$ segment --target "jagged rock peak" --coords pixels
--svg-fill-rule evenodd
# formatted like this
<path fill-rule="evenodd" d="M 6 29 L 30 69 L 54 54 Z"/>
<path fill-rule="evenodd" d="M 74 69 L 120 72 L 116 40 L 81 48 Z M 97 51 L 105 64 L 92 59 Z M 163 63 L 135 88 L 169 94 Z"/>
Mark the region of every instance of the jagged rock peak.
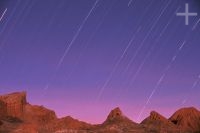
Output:
<path fill-rule="evenodd" d="M 150 117 L 148 117 L 152 120 L 162 120 L 167 119 L 155 111 L 153 111 L 150 113 Z"/>
<path fill-rule="evenodd" d="M 119 118 L 124 117 L 122 112 L 120 108 L 118 107 L 114 109 L 113 109 L 109 114 L 107 118 L 109 120 L 113 120 Z"/>
<path fill-rule="evenodd" d="M 150 125 L 158 125 L 156 126 L 163 125 L 170 126 L 174 126 L 174 124 L 166 118 L 160 114 L 155 111 L 153 111 L 149 114 L 151 115 L 145 119 L 141 122 L 141 124 Z"/>
<path fill-rule="evenodd" d="M 119 124 L 122 123 L 120 124 L 124 123 L 125 125 L 125 123 L 129 125 L 136 124 L 135 122 L 134 122 L 124 115 L 119 107 L 116 108 L 112 110 L 111 111 L 108 116 L 106 120 L 103 124 L 115 124 L 113 123 L 118 124 Z"/>

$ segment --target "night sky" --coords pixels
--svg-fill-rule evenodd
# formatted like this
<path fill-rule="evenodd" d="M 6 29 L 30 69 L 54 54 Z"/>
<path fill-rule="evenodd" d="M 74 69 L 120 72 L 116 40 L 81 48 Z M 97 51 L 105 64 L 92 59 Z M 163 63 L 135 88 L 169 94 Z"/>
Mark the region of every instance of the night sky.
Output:
<path fill-rule="evenodd" d="M 111 109 L 118 106 L 122 109 L 125 114 L 134 121 L 139 122 L 149 115 L 150 110 L 155 110 L 168 117 L 176 110 L 182 107 L 193 106 L 200 109 L 200 33 L 200 4 L 199 0 L 0 0 L 0 93 L 3 94 L 18 91 L 27 91 L 28 97 L 28 101 L 33 104 L 43 105 L 55 111 L 59 117 L 70 115 L 77 119 L 93 123 L 99 123 L 104 120 Z M 185 25 L 185 17 L 176 15 L 176 13 L 185 12 L 185 4 L 189 3 L 189 12 L 199 13 L 198 15 L 189 17 L 189 25 Z"/>

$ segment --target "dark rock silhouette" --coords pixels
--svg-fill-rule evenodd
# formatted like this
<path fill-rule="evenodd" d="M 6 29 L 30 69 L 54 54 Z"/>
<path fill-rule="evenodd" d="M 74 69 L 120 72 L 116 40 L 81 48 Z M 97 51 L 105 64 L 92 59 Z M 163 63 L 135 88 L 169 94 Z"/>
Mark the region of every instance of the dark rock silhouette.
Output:
<path fill-rule="evenodd" d="M 69 116 L 62 118 L 57 118 L 55 112 L 46 108 L 42 106 L 33 105 L 29 104 L 26 100 L 26 92 L 15 92 L 17 93 L 8 94 L 0 96 L 0 133 L 200 133 L 200 112 L 196 109 L 192 107 L 190 108 L 183 108 L 177 111 L 168 119 L 158 113 L 154 111 L 151 112 L 149 117 L 145 119 L 139 124 L 134 122 L 127 117 L 122 112 L 119 107 L 112 110 L 109 114 L 107 118 L 102 124 L 94 125 L 84 122 L 75 119 Z"/>

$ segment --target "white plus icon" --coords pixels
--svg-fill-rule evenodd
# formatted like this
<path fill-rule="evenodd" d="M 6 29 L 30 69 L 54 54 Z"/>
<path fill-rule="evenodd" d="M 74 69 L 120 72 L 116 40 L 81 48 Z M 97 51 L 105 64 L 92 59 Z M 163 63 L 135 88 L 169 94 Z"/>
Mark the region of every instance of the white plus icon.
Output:
<path fill-rule="evenodd" d="M 197 16 L 197 13 L 193 13 L 189 12 L 189 5 L 190 4 L 186 3 L 185 8 L 185 12 L 183 13 L 178 13 L 175 15 L 180 16 L 184 16 L 185 18 L 185 25 L 189 25 L 189 17 L 192 16 Z"/>

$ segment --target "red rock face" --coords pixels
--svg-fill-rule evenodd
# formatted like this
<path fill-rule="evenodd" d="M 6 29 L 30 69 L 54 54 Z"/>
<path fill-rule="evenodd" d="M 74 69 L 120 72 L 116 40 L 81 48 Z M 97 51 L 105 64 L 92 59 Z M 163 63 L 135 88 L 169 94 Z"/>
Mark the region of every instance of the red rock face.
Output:
<path fill-rule="evenodd" d="M 177 131 L 178 131 L 178 130 L 174 124 L 166 118 L 160 114 L 154 111 L 153 110 L 150 114 L 150 116 L 145 119 L 141 122 L 141 126 L 142 125 L 145 127 L 146 131 L 146 132 L 150 132 L 153 131 L 163 133 L 161 132 L 169 133 L 173 133 Z"/>
<path fill-rule="evenodd" d="M 107 121 L 112 121 L 118 119 L 123 119 L 125 117 L 119 107 L 118 107 L 114 109 L 110 112 L 110 113 L 107 118 Z"/>
<path fill-rule="evenodd" d="M 82 122 L 78 120 L 71 118 L 73 117 L 68 116 L 63 118 L 62 118 L 55 121 L 52 126 L 57 130 L 68 129 L 79 130 L 83 130 L 84 128 L 84 130 L 88 129 L 92 127 L 93 126 L 87 123 L 83 122 Z"/>
<path fill-rule="evenodd" d="M 74 132 L 81 133 L 175 133 L 179 132 L 184 133 L 200 133 L 200 113 L 197 109 L 193 108 L 185 108 L 181 109 L 176 112 L 168 119 L 164 117 L 158 113 L 154 111 L 151 112 L 149 117 L 148 117 L 140 124 L 134 122 L 124 115 L 120 109 L 121 108 L 116 108 L 111 111 L 108 116 L 106 120 L 101 124 L 93 125 L 74 119 L 70 116 L 58 119 L 54 111 L 48 109 L 42 106 L 33 105 L 26 103 L 26 92 L 20 93 L 14 93 L 2 96 L 0 96 L 0 133 L 76 133 Z"/>
<path fill-rule="evenodd" d="M 103 123 L 118 122 L 118 121 L 121 122 L 125 122 L 129 123 L 129 122 L 133 123 L 130 119 L 123 114 L 119 107 L 118 107 L 114 109 L 109 113 L 109 114 L 105 122 Z"/>
<path fill-rule="evenodd" d="M 154 111 L 153 110 L 150 114 L 150 116 L 146 118 L 146 119 L 141 122 L 143 124 L 156 124 L 157 123 L 159 125 L 163 124 L 164 125 L 172 125 L 173 123 L 166 118 L 160 114 Z"/>
<path fill-rule="evenodd" d="M 5 102 L 1 101 L 0 102 L 0 118 L 2 118 L 6 116 L 7 116 L 7 106 Z"/>
<path fill-rule="evenodd" d="M 196 109 L 192 107 L 190 108 L 183 108 L 177 111 L 171 116 L 169 120 L 171 121 L 180 128 L 183 129 L 190 130 L 196 132 L 200 132 L 200 112 Z"/>
<path fill-rule="evenodd" d="M 13 132 L 20 133 L 39 133 L 37 132 L 46 133 L 51 133 L 48 131 L 53 131 L 52 127 L 47 127 L 47 125 L 53 121 L 56 121 L 57 119 L 55 112 L 45 108 L 42 106 L 31 105 L 27 103 L 26 99 L 26 95 L 25 91 L 20 93 L 14 93 L 1 96 L 0 97 L 0 114 L 2 117 L 0 118 L 1 124 L 0 129 L 0 133 L 3 132 L 8 132 L 15 133 Z"/>
<path fill-rule="evenodd" d="M 57 119 L 57 118 L 54 111 L 44 108 L 46 107 L 40 106 L 27 104 L 25 105 L 24 114 L 24 120 L 29 122 L 33 122 L 39 124 L 44 124 L 52 121 Z"/>
<path fill-rule="evenodd" d="M 119 107 L 118 107 L 114 109 L 109 113 L 109 114 L 106 120 L 106 121 L 102 122 L 104 123 L 102 124 L 98 127 L 98 131 L 95 132 L 97 132 L 101 131 L 99 132 L 105 133 L 110 132 L 108 133 L 117 132 L 115 133 L 122 132 L 122 133 L 126 130 L 127 133 L 128 133 L 129 130 L 134 129 L 138 130 L 138 132 L 141 132 L 141 128 L 138 126 L 140 125 L 134 122 L 124 115 Z"/>
<path fill-rule="evenodd" d="M 4 103 L 2 104 L 3 106 L 6 105 L 6 109 L 5 109 L 7 113 L 5 114 L 8 116 L 16 117 L 19 118 L 23 118 L 24 106 L 25 108 L 26 100 L 26 93 L 24 92 L 20 93 L 14 93 L 2 96 L 0 96 L 0 101 L 1 101 Z"/>

